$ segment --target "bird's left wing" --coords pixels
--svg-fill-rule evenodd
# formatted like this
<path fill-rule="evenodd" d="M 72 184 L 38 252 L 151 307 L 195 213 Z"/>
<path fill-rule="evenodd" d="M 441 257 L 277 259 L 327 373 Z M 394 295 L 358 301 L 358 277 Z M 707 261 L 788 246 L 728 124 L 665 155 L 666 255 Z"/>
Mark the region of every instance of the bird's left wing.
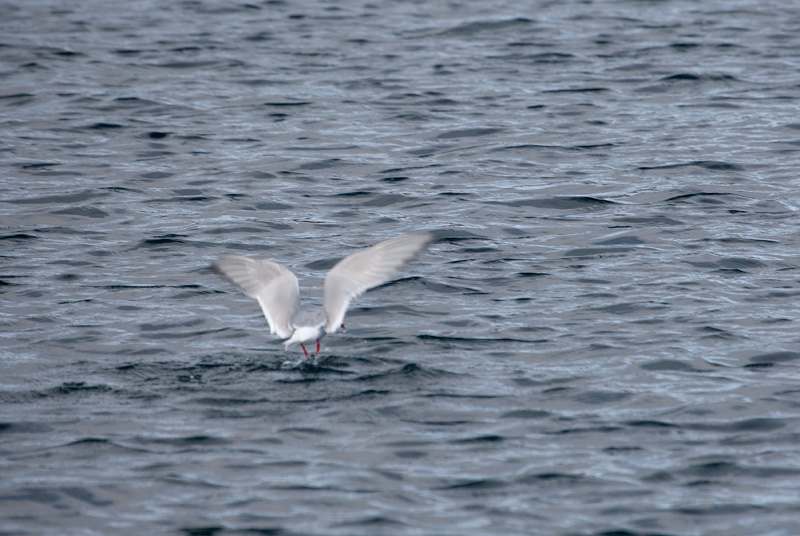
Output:
<path fill-rule="evenodd" d="M 299 287 L 297 277 L 284 266 L 273 262 L 234 255 L 224 255 L 212 265 L 212 270 L 241 290 L 246 295 L 258 301 L 269 324 L 271 332 L 282 338 L 289 338 L 295 330 L 291 324 L 292 317 L 299 308 Z"/>

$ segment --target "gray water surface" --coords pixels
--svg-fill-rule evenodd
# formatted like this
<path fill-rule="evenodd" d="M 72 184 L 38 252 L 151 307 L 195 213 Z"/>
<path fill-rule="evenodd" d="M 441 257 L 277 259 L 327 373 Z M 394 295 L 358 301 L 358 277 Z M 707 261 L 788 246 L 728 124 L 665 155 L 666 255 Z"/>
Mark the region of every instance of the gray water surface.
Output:
<path fill-rule="evenodd" d="M 795 535 L 800 517 L 800 178 L 800 8 L 781 1 L 415 2 L 65 2 L 36 1 L 0 5 L 0 292 L 0 533 L 18 535 L 184 534 L 195 535 Z M 298 274 L 308 303 L 319 303 L 322 278 L 337 259 L 362 247 L 417 229 L 433 230 L 438 240 L 394 281 L 357 299 L 347 317 L 347 332 L 326 337 L 320 366 L 288 367 L 281 342 L 271 337 L 258 305 L 212 274 L 207 265 L 226 252 L 283 262 Z"/>

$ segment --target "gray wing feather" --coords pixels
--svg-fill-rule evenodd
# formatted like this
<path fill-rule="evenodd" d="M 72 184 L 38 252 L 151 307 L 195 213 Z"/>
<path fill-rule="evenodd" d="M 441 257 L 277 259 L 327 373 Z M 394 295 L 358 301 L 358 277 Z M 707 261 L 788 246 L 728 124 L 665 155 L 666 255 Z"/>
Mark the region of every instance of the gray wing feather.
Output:
<path fill-rule="evenodd" d="M 385 241 L 346 257 L 334 266 L 326 277 L 324 287 L 324 308 L 327 318 L 325 329 L 327 333 L 334 333 L 342 323 L 351 300 L 369 289 L 389 281 L 399 269 L 412 260 L 433 240 L 432 234 L 425 232 L 418 232 Z"/>
<path fill-rule="evenodd" d="M 297 278 L 292 272 L 280 264 L 233 255 L 224 255 L 212 265 L 212 270 L 238 288 L 246 295 L 258 301 L 269 324 L 271 333 L 283 338 L 291 337 L 293 330 L 291 323 L 292 317 L 299 308 L 299 287 Z"/>

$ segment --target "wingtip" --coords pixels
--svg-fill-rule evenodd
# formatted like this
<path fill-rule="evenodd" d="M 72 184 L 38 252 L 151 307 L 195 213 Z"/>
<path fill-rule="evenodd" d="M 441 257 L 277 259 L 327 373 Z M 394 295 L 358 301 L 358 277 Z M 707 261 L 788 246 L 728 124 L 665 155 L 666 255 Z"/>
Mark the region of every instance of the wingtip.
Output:
<path fill-rule="evenodd" d="M 422 246 L 423 248 L 437 241 L 437 236 L 433 231 L 422 230 L 413 232 L 408 235 L 409 237 L 418 236 L 424 240 Z"/>
<path fill-rule="evenodd" d="M 229 281 L 231 280 L 230 276 L 226 273 L 224 266 L 225 261 L 231 258 L 237 257 L 238 256 L 227 254 L 223 254 L 216 260 L 209 265 L 210 270 L 223 279 Z"/>
<path fill-rule="evenodd" d="M 426 248 L 436 241 L 436 237 L 435 234 L 429 231 L 421 231 L 416 231 L 399 238 L 414 239 L 418 238 L 420 242 L 416 247 L 418 248 L 412 257 L 413 260 L 420 255 Z"/>

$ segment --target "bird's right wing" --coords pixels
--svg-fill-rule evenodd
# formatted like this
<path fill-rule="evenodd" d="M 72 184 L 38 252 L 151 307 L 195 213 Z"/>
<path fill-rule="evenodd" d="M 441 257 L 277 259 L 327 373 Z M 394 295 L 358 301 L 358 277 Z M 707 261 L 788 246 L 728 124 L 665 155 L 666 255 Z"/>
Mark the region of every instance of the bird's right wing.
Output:
<path fill-rule="evenodd" d="M 426 232 L 418 232 L 385 241 L 350 255 L 337 263 L 326 276 L 324 287 L 324 308 L 327 318 L 325 329 L 327 333 L 334 333 L 342 323 L 350 301 L 367 290 L 390 280 L 399 269 L 411 260 L 433 240 L 433 236 Z"/>
<path fill-rule="evenodd" d="M 246 295 L 258 301 L 269 324 L 271 332 L 282 338 L 289 338 L 292 334 L 291 318 L 299 308 L 299 287 L 297 278 L 291 271 L 279 264 L 268 261 L 251 259 L 247 257 L 232 255 L 224 255 L 212 265 L 212 270 L 241 290 Z"/>

